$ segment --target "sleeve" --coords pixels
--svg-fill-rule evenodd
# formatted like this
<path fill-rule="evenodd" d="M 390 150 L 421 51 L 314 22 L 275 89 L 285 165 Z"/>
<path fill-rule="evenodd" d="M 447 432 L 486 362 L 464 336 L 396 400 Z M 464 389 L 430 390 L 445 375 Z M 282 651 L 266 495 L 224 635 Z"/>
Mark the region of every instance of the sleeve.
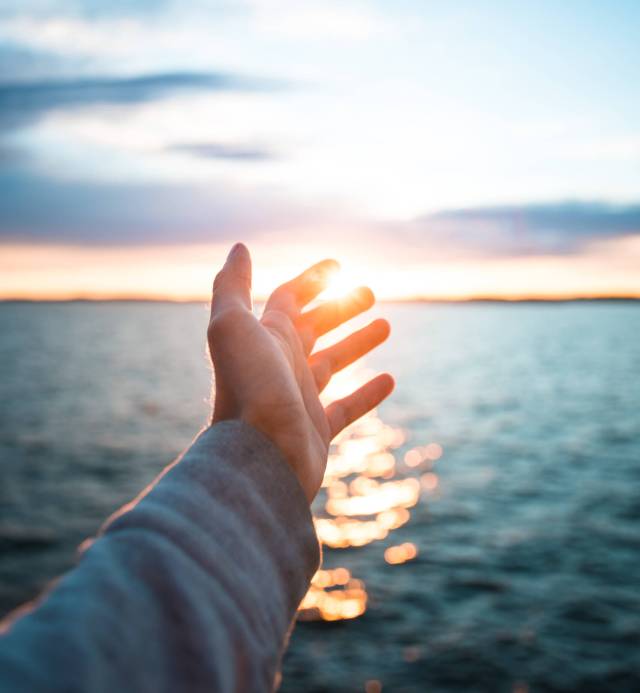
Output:
<path fill-rule="evenodd" d="M 108 520 L 95 541 L 85 543 L 79 563 L 34 604 L 29 604 L 2 625 L 4 633 L 0 639 L 0 691 L 166 692 L 193 691 L 272 691 L 295 612 L 319 563 L 319 549 L 306 497 L 292 471 L 275 446 L 255 429 L 236 420 L 217 424 L 202 433 L 183 457 L 168 467 L 148 489 Z"/>

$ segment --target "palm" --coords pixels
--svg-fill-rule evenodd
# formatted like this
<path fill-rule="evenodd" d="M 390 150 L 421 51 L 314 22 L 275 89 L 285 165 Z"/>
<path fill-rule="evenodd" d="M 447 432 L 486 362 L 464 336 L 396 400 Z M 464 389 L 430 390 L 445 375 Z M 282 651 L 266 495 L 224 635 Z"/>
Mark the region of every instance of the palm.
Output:
<path fill-rule="evenodd" d="M 243 245 L 234 250 L 214 285 L 209 340 L 216 380 L 216 395 L 213 422 L 236 417 L 243 419 L 267 435 L 279 448 L 296 473 L 309 498 L 314 496 L 322 480 L 330 441 L 341 429 L 373 407 L 390 392 L 393 386 L 390 376 L 379 376 L 348 397 L 323 408 L 318 396 L 334 373 L 358 358 L 385 339 L 388 333 L 387 321 L 378 320 L 330 348 L 311 355 L 316 338 L 373 305 L 373 297 L 369 289 L 360 289 L 345 299 L 325 303 L 304 313 L 301 309 L 321 292 L 335 263 L 331 260 L 320 263 L 276 290 L 269 299 L 260 321 L 252 314 L 250 292 L 250 258 Z"/>

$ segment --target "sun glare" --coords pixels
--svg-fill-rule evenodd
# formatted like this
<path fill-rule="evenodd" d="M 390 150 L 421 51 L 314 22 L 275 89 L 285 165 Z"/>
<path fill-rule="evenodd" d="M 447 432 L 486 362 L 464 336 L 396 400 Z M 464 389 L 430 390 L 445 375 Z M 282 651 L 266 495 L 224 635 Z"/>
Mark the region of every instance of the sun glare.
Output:
<path fill-rule="evenodd" d="M 339 434 L 332 443 L 321 490 L 314 504 L 314 525 L 323 550 L 325 565 L 315 574 L 308 591 L 299 607 L 298 616 L 300 620 L 332 621 L 356 618 L 365 613 L 368 607 L 368 594 L 366 582 L 352 575 L 350 566 L 341 564 L 341 552 L 346 551 L 345 563 L 357 548 L 379 544 L 378 556 L 390 565 L 400 565 L 411 561 L 418 556 L 418 547 L 410 541 L 395 545 L 391 543 L 396 530 L 409 524 L 413 510 L 420 503 L 431 502 L 440 480 L 433 466 L 443 453 L 441 445 L 433 441 L 407 450 L 407 436 L 404 430 L 385 423 L 375 409 Z M 329 401 L 343 396 L 357 387 L 371 375 L 366 369 L 352 367 L 337 375 L 325 392 Z"/>
<path fill-rule="evenodd" d="M 322 300 L 328 300 L 341 299 L 346 297 L 356 288 L 366 282 L 358 281 L 359 278 L 351 271 L 342 268 L 333 273 L 326 288 L 318 297 Z"/>

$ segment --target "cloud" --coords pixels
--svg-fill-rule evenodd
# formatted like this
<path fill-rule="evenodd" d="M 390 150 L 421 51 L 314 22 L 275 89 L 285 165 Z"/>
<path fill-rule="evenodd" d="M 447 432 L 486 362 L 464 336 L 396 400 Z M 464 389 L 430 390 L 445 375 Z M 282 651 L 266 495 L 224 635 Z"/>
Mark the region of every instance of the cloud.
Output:
<path fill-rule="evenodd" d="M 426 244 L 455 255 L 503 256 L 554 255 L 578 253 L 588 242 L 640 233 L 640 203 L 622 205 L 599 202 L 567 201 L 563 202 L 497 206 L 447 210 L 419 218 L 407 226 L 405 234 L 413 244 Z"/>
<path fill-rule="evenodd" d="M 37 243 L 58 243 L 80 245 L 154 245 L 225 241 L 234 238 L 257 238 L 274 231 L 282 232 L 308 224 L 310 218 L 322 220 L 323 214 L 272 194 L 267 195 L 253 189 L 239 190 L 228 185 L 104 184 L 47 179 L 31 173 L 0 174 L 0 242 Z"/>
<path fill-rule="evenodd" d="M 211 142 L 202 142 L 198 143 L 186 143 L 173 145 L 167 148 L 168 152 L 184 153 L 199 158 L 211 160 L 219 160 L 243 162 L 252 162 L 271 161 L 279 158 L 274 152 L 266 147 L 260 145 L 219 143 Z"/>
<path fill-rule="evenodd" d="M 56 76 L 61 77 L 75 69 L 76 73 L 81 70 L 86 61 L 74 60 L 68 56 L 64 56 L 54 52 L 34 48 L 10 41 L 0 41 L 0 61 L 2 65 L 2 71 L 3 79 L 12 83 L 28 80 L 39 80 Z"/>
<path fill-rule="evenodd" d="M 259 80 L 226 73 L 173 72 L 127 77 L 104 77 L 100 76 L 14 82 L 0 82 L 0 125 L 6 129 L 22 127 L 35 121 L 52 111 L 111 105 L 123 106 L 140 104 L 164 97 L 172 93 L 199 90 L 204 91 L 244 91 L 267 90 L 277 88 L 276 83 L 266 80 Z"/>
<path fill-rule="evenodd" d="M 392 224 L 353 218 L 337 207 L 304 205 L 273 189 L 237 188 L 223 182 L 205 185 L 154 183 L 141 184 L 115 183 L 104 184 L 44 178 L 26 170 L 0 174 L 0 242 L 39 243 L 61 243 L 91 246 L 186 244 L 205 242 L 220 242 L 235 239 L 294 238 L 300 243 L 320 235 L 326 241 L 331 239 L 388 253 L 391 262 L 419 262 L 438 259 L 500 258 L 581 254 L 591 242 L 640 234 L 640 203 L 617 205 L 600 202 L 576 202 L 516 205 L 447 210 L 412 221 Z M 223 147 L 225 156 L 238 154 Z"/>

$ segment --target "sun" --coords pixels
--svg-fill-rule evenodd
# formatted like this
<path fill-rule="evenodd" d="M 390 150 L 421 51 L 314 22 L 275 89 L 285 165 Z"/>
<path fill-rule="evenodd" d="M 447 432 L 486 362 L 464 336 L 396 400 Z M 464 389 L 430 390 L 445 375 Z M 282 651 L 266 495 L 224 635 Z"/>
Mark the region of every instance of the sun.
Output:
<path fill-rule="evenodd" d="M 357 286 L 352 276 L 343 270 L 337 270 L 331 277 L 327 286 L 319 297 L 324 300 L 331 300 L 344 298 L 346 296 Z"/>

